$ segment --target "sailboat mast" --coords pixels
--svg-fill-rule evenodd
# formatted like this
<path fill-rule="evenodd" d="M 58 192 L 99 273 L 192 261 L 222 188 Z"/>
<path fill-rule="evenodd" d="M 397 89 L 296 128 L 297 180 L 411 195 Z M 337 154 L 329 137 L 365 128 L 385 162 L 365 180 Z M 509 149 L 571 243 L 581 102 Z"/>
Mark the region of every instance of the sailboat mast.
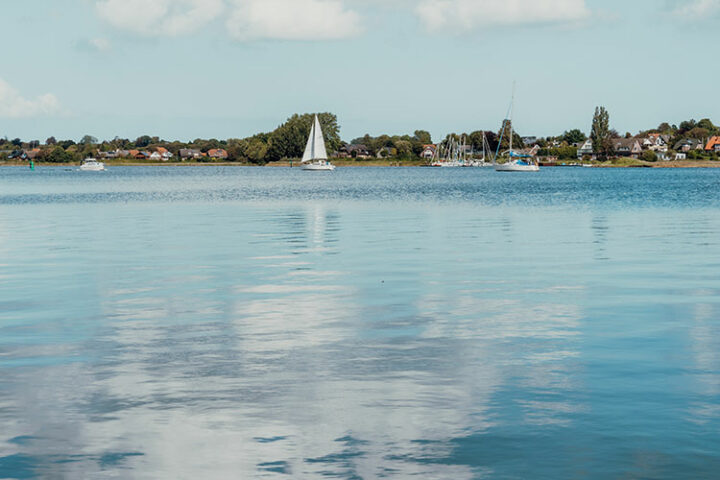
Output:
<path fill-rule="evenodd" d="M 513 126 L 512 121 L 514 110 L 514 105 L 515 91 L 516 85 L 514 81 L 513 83 L 513 87 L 511 104 L 510 117 L 510 135 L 509 144 L 510 148 L 509 153 L 510 157 L 512 157 L 513 149 L 512 150 L 513 144 Z"/>
<path fill-rule="evenodd" d="M 482 137 L 483 147 L 482 145 L 483 153 L 483 162 L 487 161 L 486 160 L 486 150 L 485 145 L 486 141 L 485 132 L 483 131 Z"/>

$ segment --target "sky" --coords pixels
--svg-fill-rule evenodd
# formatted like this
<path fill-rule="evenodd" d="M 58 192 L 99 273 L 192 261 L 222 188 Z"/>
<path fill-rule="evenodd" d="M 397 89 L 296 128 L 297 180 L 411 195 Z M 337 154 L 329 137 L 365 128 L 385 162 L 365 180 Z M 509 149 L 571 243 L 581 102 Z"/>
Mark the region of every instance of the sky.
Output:
<path fill-rule="evenodd" d="M 78 139 L 87 134 L 103 139 L 137 137 L 146 134 L 169 140 L 241 138 L 276 128 L 293 113 L 335 112 L 345 141 L 367 134 L 411 134 L 418 129 L 429 130 L 436 139 L 449 133 L 501 128 L 516 83 L 514 124 L 520 135 L 553 136 L 575 127 L 588 132 L 596 105 L 609 109 L 612 126 L 622 133 L 655 127 L 660 123 L 710 117 L 720 124 L 720 64 L 717 57 L 720 40 L 720 0 L 30 0 L 3 2 L 0 20 L 0 137 L 44 140 L 48 137 Z"/>

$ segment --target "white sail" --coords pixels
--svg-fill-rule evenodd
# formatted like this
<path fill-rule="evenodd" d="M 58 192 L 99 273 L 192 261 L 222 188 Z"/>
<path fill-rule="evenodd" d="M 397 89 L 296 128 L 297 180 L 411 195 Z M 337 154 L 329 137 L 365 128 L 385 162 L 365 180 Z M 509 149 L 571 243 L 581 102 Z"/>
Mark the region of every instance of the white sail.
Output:
<path fill-rule="evenodd" d="M 306 146 L 302 159 L 302 163 L 307 162 L 312 160 L 314 155 L 313 146 L 313 142 L 315 134 L 314 135 L 315 126 L 314 122 L 313 122 L 308 140 Z"/>
<path fill-rule="evenodd" d="M 302 160 L 303 163 L 315 160 L 326 160 L 328 159 L 323 135 L 320 123 L 316 114 L 315 116 L 306 147 Z"/>

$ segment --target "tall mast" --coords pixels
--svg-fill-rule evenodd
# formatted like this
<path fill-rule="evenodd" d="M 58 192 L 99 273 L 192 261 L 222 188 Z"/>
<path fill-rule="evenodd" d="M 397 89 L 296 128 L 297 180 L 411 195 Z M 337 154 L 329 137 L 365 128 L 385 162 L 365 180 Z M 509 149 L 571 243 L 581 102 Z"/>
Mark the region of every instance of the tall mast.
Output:
<path fill-rule="evenodd" d="M 485 135 L 485 131 L 483 130 L 482 138 L 483 146 L 483 162 L 487 161 L 486 160 L 486 153 L 485 144 L 486 140 Z"/>
<path fill-rule="evenodd" d="M 512 157 L 513 149 L 512 151 L 513 139 L 513 127 L 512 120 L 514 108 L 514 101 L 516 84 L 514 80 L 513 84 L 512 97 L 511 103 L 510 118 L 510 135 L 509 144 L 510 148 L 509 152 L 511 158 Z"/>

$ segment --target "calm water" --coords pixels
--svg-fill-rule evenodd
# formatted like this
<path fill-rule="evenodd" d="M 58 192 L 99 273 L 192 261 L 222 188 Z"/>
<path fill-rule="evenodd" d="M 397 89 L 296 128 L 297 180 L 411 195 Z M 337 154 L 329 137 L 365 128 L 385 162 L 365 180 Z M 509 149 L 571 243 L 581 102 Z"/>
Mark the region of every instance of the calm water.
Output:
<path fill-rule="evenodd" d="M 291 169 L 119 167 L 104 173 L 51 169 L 0 168 L 0 478 L 279 478 L 400 479 L 551 478 L 718 478 L 720 470 L 720 170 L 648 170 L 546 169 L 535 175 L 504 175 L 480 169 L 341 169 L 329 175 Z"/>

